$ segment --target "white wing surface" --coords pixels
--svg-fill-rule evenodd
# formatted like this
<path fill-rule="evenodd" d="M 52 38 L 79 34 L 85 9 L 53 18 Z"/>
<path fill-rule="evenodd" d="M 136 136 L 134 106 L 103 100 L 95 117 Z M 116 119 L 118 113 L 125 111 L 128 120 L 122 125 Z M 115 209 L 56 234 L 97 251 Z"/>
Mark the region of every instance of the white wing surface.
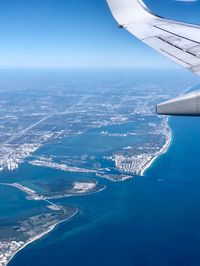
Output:
<path fill-rule="evenodd" d="M 141 0 L 107 0 L 109 6 L 114 17 L 119 24 L 121 26 L 134 35 L 139 39 L 159 52 L 172 60 L 177 63 L 197 74 L 200 75 L 200 27 L 195 25 L 181 23 L 163 18 L 156 15 L 150 12 L 150 11 Z"/>

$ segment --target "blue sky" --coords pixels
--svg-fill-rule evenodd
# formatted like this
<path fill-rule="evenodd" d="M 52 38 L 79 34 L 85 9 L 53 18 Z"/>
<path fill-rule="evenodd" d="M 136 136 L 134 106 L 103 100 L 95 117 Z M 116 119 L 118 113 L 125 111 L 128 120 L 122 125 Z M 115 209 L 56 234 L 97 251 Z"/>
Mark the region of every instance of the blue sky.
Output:
<path fill-rule="evenodd" d="M 10 0 L 0 0 L 0 32 L 1 36 L 0 49 L 0 68 L 57 68 L 126 67 L 173 67 L 177 66 L 147 47 L 124 30 L 120 30 L 116 27 L 116 23 L 112 17 L 108 8 L 105 0 Z M 154 0 L 146 0 L 145 2 L 154 12 L 172 19 L 177 19 L 182 21 L 200 24 L 200 2 L 196 1 Z"/>

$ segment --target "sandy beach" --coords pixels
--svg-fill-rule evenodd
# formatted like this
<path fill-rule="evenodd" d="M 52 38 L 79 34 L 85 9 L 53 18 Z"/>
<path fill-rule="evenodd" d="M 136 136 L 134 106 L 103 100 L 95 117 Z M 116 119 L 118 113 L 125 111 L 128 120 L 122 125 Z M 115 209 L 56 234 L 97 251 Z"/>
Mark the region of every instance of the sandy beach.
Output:
<path fill-rule="evenodd" d="M 141 176 L 145 176 L 144 175 L 146 171 L 154 162 L 159 156 L 165 153 L 166 153 L 170 146 L 172 139 L 172 132 L 168 124 L 169 117 L 167 117 L 165 122 L 166 124 L 166 141 L 165 143 L 161 148 L 154 156 L 152 154 L 152 158 L 151 160 L 147 162 L 145 166 L 141 172 Z"/>
<path fill-rule="evenodd" d="M 22 246 L 14 253 L 13 254 L 6 263 L 5 265 L 9 265 L 7 264 L 14 258 L 17 253 L 18 253 L 27 246 L 34 242 L 35 241 L 41 238 L 49 233 L 53 230 L 54 230 L 54 228 L 60 224 L 65 222 L 69 220 L 75 216 L 77 215 L 78 211 L 78 209 L 76 209 L 76 210 L 71 216 L 64 220 L 62 220 L 59 222 L 49 227 L 49 229 L 38 235 L 37 235 L 29 240 L 29 241 Z"/>

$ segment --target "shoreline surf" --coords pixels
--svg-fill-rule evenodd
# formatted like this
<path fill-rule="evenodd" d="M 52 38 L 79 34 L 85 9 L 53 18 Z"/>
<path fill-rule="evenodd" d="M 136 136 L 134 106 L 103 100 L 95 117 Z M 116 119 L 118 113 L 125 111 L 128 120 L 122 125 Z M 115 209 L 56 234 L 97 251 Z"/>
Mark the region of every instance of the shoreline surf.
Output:
<path fill-rule="evenodd" d="M 5 264 L 6 265 L 4 266 L 9 265 L 9 264 L 17 254 L 18 253 L 24 249 L 26 247 L 32 243 L 40 239 L 46 235 L 47 235 L 55 229 L 58 225 L 68 221 L 74 217 L 75 216 L 76 216 L 79 211 L 78 208 L 77 208 L 73 214 L 65 219 L 60 221 L 57 223 L 51 226 L 50 227 L 49 229 L 40 234 L 36 236 L 31 239 L 16 251 L 13 254 Z"/>
<path fill-rule="evenodd" d="M 152 157 L 150 161 L 146 163 L 145 167 L 143 169 L 140 174 L 142 176 L 144 176 L 146 171 L 150 168 L 153 164 L 161 155 L 166 153 L 168 150 L 171 144 L 172 140 L 172 131 L 169 125 L 169 117 L 168 115 L 165 122 L 166 124 L 166 140 L 164 144 L 158 152 Z"/>

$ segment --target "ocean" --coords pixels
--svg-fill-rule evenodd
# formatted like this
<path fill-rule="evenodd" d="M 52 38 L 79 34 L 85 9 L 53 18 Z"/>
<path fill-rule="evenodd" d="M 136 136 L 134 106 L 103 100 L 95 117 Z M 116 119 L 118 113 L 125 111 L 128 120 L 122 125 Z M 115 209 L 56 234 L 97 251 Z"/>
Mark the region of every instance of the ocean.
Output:
<path fill-rule="evenodd" d="M 150 266 L 200 266 L 200 260 L 200 166 L 200 122 L 199 118 L 188 118 L 174 117 L 169 119 L 169 124 L 172 131 L 172 143 L 167 152 L 159 157 L 145 173 L 144 177 L 137 177 L 122 183 L 105 182 L 107 189 L 100 193 L 95 194 L 80 198 L 72 198 L 60 200 L 61 203 L 68 203 L 74 206 L 81 205 L 81 211 L 75 219 L 60 225 L 52 232 L 41 239 L 33 243 L 17 254 L 9 264 L 11 266 L 36 266 L 72 265 L 76 266 L 85 265 L 90 266 L 97 265 Z"/>

